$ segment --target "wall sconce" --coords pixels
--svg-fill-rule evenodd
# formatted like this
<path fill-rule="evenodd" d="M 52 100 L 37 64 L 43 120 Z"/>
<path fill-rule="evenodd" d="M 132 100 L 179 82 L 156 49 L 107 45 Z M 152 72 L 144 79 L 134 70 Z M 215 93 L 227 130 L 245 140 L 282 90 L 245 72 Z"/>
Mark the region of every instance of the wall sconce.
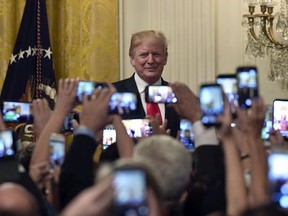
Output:
<path fill-rule="evenodd" d="M 288 39 L 288 0 L 281 0 L 280 5 L 280 11 L 274 15 L 273 12 L 274 7 L 278 4 L 275 0 L 244 0 L 248 6 L 249 14 L 243 14 L 242 26 L 246 28 L 248 41 L 245 51 L 245 55 L 257 58 L 257 57 L 263 59 L 266 55 L 270 61 L 270 70 L 268 74 L 268 79 L 272 81 L 277 80 L 282 80 L 282 91 L 288 91 L 288 42 L 286 42 Z M 259 12 L 255 12 L 258 7 Z"/>

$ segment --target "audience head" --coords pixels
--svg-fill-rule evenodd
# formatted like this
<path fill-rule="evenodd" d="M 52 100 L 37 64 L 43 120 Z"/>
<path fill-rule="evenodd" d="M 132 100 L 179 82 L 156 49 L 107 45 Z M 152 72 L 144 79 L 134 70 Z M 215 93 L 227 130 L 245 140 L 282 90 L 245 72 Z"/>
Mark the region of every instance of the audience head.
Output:
<path fill-rule="evenodd" d="M 21 216 L 34 216 L 38 215 L 38 207 L 37 203 L 35 199 L 25 188 L 18 184 L 14 183 L 7 182 L 0 185 L 0 215 Z"/>
<path fill-rule="evenodd" d="M 140 78 L 149 84 L 152 84 L 158 81 L 162 75 L 163 69 L 167 62 L 168 52 L 168 46 L 167 40 L 165 36 L 162 32 L 151 30 L 144 31 L 138 32 L 132 35 L 131 40 L 130 47 L 129 51 L 130 61 Z"/>
<path fill-rule="evenodd" d="M 137 159 L 141 159 L 151 170 L 156 179 L 160 186 L 164 196 L 165 204 L 173 203 L 178 202 L 184 193 L 190 181 L 191 174 L 192 168 L 192 160 L 191 156 L 181 143 L 177 140 L 169 136 L 165 135 L 153 135 L 153 136 L 143 139 L 135 146 L 133 157 L 137 160 Z"/>

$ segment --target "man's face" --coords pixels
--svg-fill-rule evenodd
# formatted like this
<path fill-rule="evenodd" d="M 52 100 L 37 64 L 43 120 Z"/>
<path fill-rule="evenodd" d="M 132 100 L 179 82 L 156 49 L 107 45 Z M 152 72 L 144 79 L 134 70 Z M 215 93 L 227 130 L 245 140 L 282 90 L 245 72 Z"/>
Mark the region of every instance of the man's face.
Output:
<path fill-rule="evenodd" d="M 164 66 L 166 65 L 167 61 L 167 56 L 164 52 L 163 47 L 154 43 L 148 42 L 144 42 L 134 49 L 134 54 L 130 59 L 131 64 L 133 65 L 138 75 L 145 81 L 150 84 L 152 84 L 158 81 L 162 74 Z"/>

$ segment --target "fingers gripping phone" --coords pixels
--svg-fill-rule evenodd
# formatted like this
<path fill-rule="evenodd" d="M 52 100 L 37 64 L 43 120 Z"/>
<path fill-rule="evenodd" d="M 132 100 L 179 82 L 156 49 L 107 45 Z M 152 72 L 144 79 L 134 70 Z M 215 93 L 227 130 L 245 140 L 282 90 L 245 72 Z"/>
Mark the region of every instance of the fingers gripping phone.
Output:
<path fill-rule="evenodd" d="M 204 126 L 209 127 L 215 125 L 217 122 L 218 115 L 222 114 L 224 111 L 224 101 L 222 93 L 222 88 L 220 84 L 213 83 L 211 84 L 205 84 L 201 85 L 200 90 L 199 96 L 200 106 L 202 112 L 202 116 L 201 120 Z"/>
<path fill-rule="evenodd" d="M 114 179 L 113 184 L 115 189 L 114 206 L 114 215 L 121 216 L 127 215 L 144 216 L 148 215 L 147 197 L 146 180 L 146 176 L 145 171 L 139 168 L 116 168 L 114 171 Z"/>
<path fill-rule="evenodd" d="M 237 80 L 238 86 L 237 84 L 238 90 L 238 103 L 240 108 L 242 109 L 246 109 L 250 108 L 252 104 L 252 100 L 259 97 L 258 88 L 258 75 L 257 68 L 252 66 L 250 67 L 238 67 L 236 72 Z"/>

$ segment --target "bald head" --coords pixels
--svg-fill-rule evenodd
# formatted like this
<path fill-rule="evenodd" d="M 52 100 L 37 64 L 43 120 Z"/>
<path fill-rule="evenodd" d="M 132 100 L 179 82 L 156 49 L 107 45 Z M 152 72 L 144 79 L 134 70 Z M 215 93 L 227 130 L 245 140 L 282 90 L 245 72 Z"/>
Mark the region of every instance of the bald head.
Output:
<path fill-rule="evenodd" d="M 14 183 L 7 182 L 0 185 L 0 215 L 22 216 L 34 216 L 38 215 L 38 208 L 37 203 L 34 197 L 22 186 L 18 184 Z"/>

